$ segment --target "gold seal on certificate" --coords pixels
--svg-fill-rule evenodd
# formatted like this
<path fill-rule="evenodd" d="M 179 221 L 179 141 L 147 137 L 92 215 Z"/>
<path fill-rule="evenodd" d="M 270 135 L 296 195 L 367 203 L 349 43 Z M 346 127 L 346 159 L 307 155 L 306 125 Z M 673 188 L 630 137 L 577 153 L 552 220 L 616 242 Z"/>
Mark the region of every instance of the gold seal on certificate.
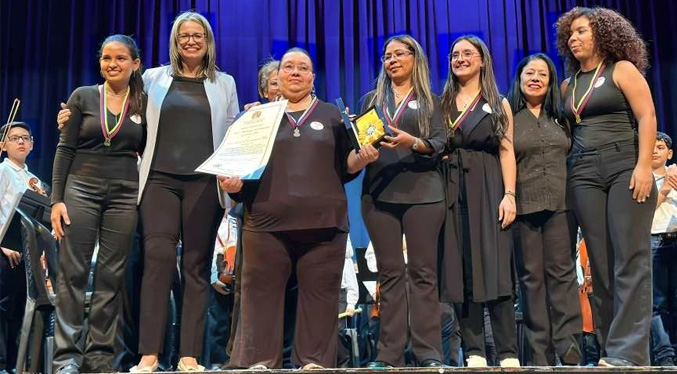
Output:
<path fill-rule="evenodd" d="M 285 110 L 287 106 L 287 99 L 253 107 L 243 114 L 229 127 L 223 140 L 216 151 L 202 164 L 195 170 L 199 172 L 253 180 L 259 179 L 264 171 L 271 154 L 282 118 L 285 114 Z"/>
<path fill-rule="evenodd" d="M 353 144 L 353 148 L 357 150 L 361 149 L 365 145 L 372 145 L 377 148 L 380 147 L 380 143 L 386 135 L 392 135 L 392 134 L 386 123 L 383 113 L 378 106 L 373 106 L 352 121 L 346 112 L 346 108 L 341 98 L 335 100 L 342 115 L 343 121 Z"/>

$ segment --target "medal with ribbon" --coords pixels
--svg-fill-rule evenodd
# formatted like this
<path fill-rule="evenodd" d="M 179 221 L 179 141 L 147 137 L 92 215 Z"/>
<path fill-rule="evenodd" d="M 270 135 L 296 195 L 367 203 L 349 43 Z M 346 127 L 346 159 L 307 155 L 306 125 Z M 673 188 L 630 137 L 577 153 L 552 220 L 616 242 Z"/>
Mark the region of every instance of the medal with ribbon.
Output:
<path fill-rule="evenodd" d="M 130 89 L 128 86 L 127 88 L 122 105 L 122 110 L 119 118 L 117 118 L 116 122 L 112 129 L 109 126 L 108 121 L 107 98 L 106 89 L 107 83 L 105 83 L 99 87 L 100 93 L 100 118 L 101 128 L 104 139 L 103 145 L 110 148 L 111 144 L 111 140 L 119 133 L 127 113 L 129 105 L 129 97 Z"/>
<path fill-rule="evenodd" d="M 572 93 L 570 105 L 571 109 L 575 116 L 576 123 L 581 123 L 581 114 L 591 97 L 594 89 L 594 86 L 597 80 L 605 70 L 604 60 L 602 60 L 597 66 L 588 88 L 581 98 L 578 100 L 578 104 L 576 106 L 576 100 L 575 100 L 577 85 L 577 78 L 581 71 L 580 68 L 574 77 L 574 85 Z"/>
<path fill-rule="evenodd" d="M 449 124 L 451 129 L 455 130 L 461 126 L 472 110 L 473 112 L 477 104 L 482 96 L 480 89 L 475 95 L 471 102 L 469 106 L 462 110 L 460 114 L 457 116 L 455 120 L 450 120 Z"/>
<path fill-rule="evenodd" d="M 413 89 L 414 87 L 410 88 L 405 97 L 400 103 L 397 107 L 394 116 L 391 117 L 389 111 L 385 102 L 384 102 L 382 107 L 385 118 L 390 126 L 397 128 L 397 124 L 403 113 L 405 111 L 408 104 L 414 96 Z"/>
<path fill-rule="evenodd" d="M 303 113 L 298 120 L 294 119 L 289 113 L 286 113 L 288 119 L 291 126 L 293 130 L 293 137 L 299 137 L 301 136 L 299 128 L 300 128 L 317 106 L 318 102 L 317 98 L 314 97 L 310 105 Z"/>

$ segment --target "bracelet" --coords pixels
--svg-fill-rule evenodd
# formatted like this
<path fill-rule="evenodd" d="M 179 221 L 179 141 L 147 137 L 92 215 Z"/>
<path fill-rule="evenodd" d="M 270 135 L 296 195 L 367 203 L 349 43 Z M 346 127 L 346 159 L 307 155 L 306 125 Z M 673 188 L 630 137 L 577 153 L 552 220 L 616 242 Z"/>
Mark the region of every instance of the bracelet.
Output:
<path fill-rule="evenodd" d="M 505 191 L 504 195 L 508 195 L 514 197 L 512 198 L 516 198 L 516 194 L 512 191 Z"/>

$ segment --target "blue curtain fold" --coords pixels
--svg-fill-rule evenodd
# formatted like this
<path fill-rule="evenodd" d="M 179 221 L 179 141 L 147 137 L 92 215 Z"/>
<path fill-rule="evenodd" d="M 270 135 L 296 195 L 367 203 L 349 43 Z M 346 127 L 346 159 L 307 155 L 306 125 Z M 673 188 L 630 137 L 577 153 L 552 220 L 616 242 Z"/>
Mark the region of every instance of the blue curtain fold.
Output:
<path fill-rule="evenodd" d="M 618 10 L 632 21 L 648 43 L 652 66 L 647 75 L 656 105 L 659 127 L 672 136 L 677 125 L 677 65 L 675 57 L 677 49 L 676 2 L 656 0 L 311 0 L 112 0 L 108 1 L 74 0 L 2 0 L 0 4 L 0 118 L 4 122 L 14 97 L 23 99 L 18 118 L 32 125 L 36 142 L 29 164 L 32 170 L 44 180 L 50 181 L 53 156 L 58 136 L 55 119 L 61 101 L 65 101 L 77 86 L 100 83 L 97 54 L 101 42 L 108 34 L 119 33 L 132 35 L 141 47 L 144 67 L 153 67 L 168 63 L 168 46 L 171 23 L 178 12 L 190 9 L 198 10 L 209 19 L 214 30 L 217 48 L 217 66 L 235 77 L 241 105 L 257 100 L 256 80 L 258 67 L 267 59 L 280 57 L 287 48 L 294 46 L 306 48 L 313 58 L 316 72 L 316 90 L 319 97 L 330 102 L 341 96 L 349 106 L 355 108 L 361 96 L 373 88 L 380 66 L 380 57 L 384 41 L 393 34 L 409 33 L 421 43 L 429 58 L 432 87 L 439 94 L 449 71 L 447 57 L 451 42 L 460 35 L 471 33 L 483 37 L 492 51 L 499 88 L 506 93 L 517 62 L 529 53 L 545 52 L 557 62 L 562 74 L 562 65 L 556 52 L 554 23 L 560 14 L 576 5 L 609 7 Z M 354 242 L 362 246 L 367 240 L 359 215 L 358 193 L 360 181 L 348 185 Z"/>

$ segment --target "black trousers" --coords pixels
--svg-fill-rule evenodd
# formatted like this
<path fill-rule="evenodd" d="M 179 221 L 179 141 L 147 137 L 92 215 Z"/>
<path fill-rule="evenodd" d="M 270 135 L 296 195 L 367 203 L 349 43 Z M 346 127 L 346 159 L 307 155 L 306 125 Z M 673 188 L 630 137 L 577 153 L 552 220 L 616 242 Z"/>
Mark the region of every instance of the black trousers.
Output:
<path fill-rule="evenodd" d="M 596 332 L 602 348 L 602 356 L 624 359 L 638 365 L 649 365 L 649 340 L 652 311 L 652 289 L 650 232 L 657 194 L 655 185 L 646 203 L 638 203 L 632 199 L 632 192 L 629 188 L 631 176 L 637 161 L 637 145 L 631 142 L 613 144 L 603 148 L 572 153 L 568 159 L 569 191 L 575 214 L 584 234 L 591 264 L 593 287 L 592 305 Z"/>
<path fill-rule="evenodd" d="M 515 258 L 522 300 L 525 332 L 531 351 L 531 365 L 546 366 L 555 366 L 555 353 L 567 364 L 580 364 L 581 355 L 578 347 L 582 329 L 582 321 L 574 263 L 577 226 L 571 212 L 562 212 L 542 211 L 530 214 L 519 215 L 513 226 L 513 232 L 515 240 Z"/>
<path fill-rule="evenodd" d="M 294 266 L 296 270 L 298 289 L 296 332 L 293 344 L 293 361 L 300 366 L 313 363 L 326 367 L 336 367 L 338 323 L 337 309 L 347 238 L 347 234 L 332 228 L 277 232 L 261 232 L 243 231 L 243 257 L 240 316 L 230 365 L 236 367 L 247 367 L 257 364 L 262 364 L 270 368 L 279 368 L 282 364 L 285 297 L 286 285 Z"/>
<path fill-rule="evenodd" d="M 377 360 L 386 362 L 394 366 L 404 366 L 404 352 L 407 341 L 408 328 L 411 335 L 411 345 L 414 356 L 419 363 L 430 359 L 442 362 L 442 351 L 439 298 L 437 284 L 437 253 L 438 237 L 444 219 L 445 209 L 443 202 L 416 205 L 373 202 L 362 200 L 362 214 L 375 250 L 380 282 L 380 328 Z M 406 237 L 408 261 L 405 265 L 403 254 L 403 233 Z M 410 287 L 407 293 L 407 282 Z"/>
<path fill-rule="evenodd" d="M 199 357 L 202 353 L 210 285 L 211 259 L 218 229 L 224 212 L 219 204 L 215 177 L 205 175 L 175 175 L 152 171 L 149 176 L 140 209 L 144 233 L 144 270 L 141 293 L 139 352 L 143 354 L 157 354 L 163 351 L 165 332 L 168 315 L 168 305 L 170 290 L 176 274 L 177 262 L 176 249 L 181 238 L 182 248 L 181 276 L 183 289 L 179 351 L 179 357 Z"/>
<path fill-rule="evenodd" d="M 1 258 L 0 273 L 0 370 L 5 370 L 10 371 L 15 368 L 22 322 L 25 309 L 26 299 L 26 275 L 25 264 L 23 260 L 18 266 L 11 268 L 9 261 L 4 255 L 0 254 Z M 22 248 L 14 248 L 14 250 L 19 250 Z"/>
<path fill-rule="evenodd" d="M 138 182 L 69 175 L 65 188 L 64 200 L 72 224 L 65 225 L 65 237 L 61 240 L 59 255 L 58 293 L 56 299 L 55 348 L 53 366 L 55 370 L 69 364 L 74 364 L 89 372 L 111 371 L 114 357 L 116 333 L 121 306 L 120 295 L 128 253 L 131 247 L 137 222 L 137 210 Z M 85 300 L 93 255 L 97 242 L 99 246 L 94 272 L 93 285 L 87 327 L 84 326 L 85 312 Z"/>
<path fill-rule="evenodd" d="M 462 303 L 455 303 L 455 310 L 460 322 L 461 335 L 463 340 L 464 357 L 467 358 L 473 355 L 489 358 L 485 349 L 485 331 L 484 306 L 486 305 L 490 317 L 492 333 L 496 351 L 496 358 L 498 362 L 507 358 L 517 358 L 516 329 L 514 305 L 512 296 L 506 296 L 483 303 L 475 302 L 468 298 Z"/>

